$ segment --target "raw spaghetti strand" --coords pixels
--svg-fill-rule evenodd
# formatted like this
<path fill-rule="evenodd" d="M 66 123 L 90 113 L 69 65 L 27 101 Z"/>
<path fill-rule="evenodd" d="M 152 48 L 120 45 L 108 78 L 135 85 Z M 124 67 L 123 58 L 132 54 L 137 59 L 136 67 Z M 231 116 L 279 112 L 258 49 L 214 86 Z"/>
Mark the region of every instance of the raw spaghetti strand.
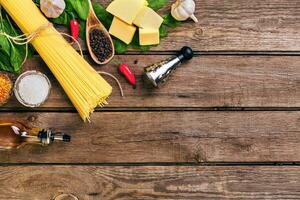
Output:
<path fill-rule="evenodd" d="M 84 121 L 90 121 L 90 115 L 94 110 L 97 105 L 102 106 L 106 104 L 106 101 L 112 91 L 112 87 L 87 63 L 59 33 L 53 26 L 46 27 L 40 30 L 45 24 L 49 24 L 48 20 L 43 16 L 32 0 L 0 0 L 0 3 L 20 28 L 27 38 L 43 59 L 61 85 L 64 90 Z M 19 37 L 14 41 L 19 42 L 26 42 Z M 39 30 L 38 34 L 35 31 Z"/>

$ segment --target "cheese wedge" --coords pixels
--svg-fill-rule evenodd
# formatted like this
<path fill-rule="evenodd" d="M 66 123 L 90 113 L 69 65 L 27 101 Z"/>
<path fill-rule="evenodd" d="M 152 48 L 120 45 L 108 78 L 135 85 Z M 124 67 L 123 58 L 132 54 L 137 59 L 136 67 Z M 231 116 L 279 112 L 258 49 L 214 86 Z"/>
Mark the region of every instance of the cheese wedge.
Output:
<path fill-rule="evenodd" d="M 109 31 L 110 34 L 116 37 L 122 41 L 127 44 L 130 44 L 132 40 L 136 30 L 136 27 L 132 25 L 126 23 L 116 17 L 114 17 L 111 25 Z"/>
<path fill-rule="evenodd" d="M 139 31 L 139 39 L 140 45 L 155 45 L 160 43 L 159 29 L 146 29 L 140 28 Z"/>
<path fill-rule="evenodd" d="M 159 15 L 152 9 L 148 7 L 144 6 L 141 10 L 136 17 L 133 22 L 134 24 L 141 28 L 154 29 L 159 29 L 163 21 L 163 18 Z"/>
<path fill-rule="evenodd" d="M 109 5 L 106 10 L 113 15 L 117 17 L 123 21 L 129 24 L 132 24 L 137 15 L 144 6 L 145 2 L 144 0 L 113 0 Z"/>

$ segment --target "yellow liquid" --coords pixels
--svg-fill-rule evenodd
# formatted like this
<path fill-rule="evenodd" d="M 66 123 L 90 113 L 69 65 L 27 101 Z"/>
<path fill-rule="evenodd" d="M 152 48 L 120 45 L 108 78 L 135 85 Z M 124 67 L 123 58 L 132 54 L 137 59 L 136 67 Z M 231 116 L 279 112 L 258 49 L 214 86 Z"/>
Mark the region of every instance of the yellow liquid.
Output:
<path fill-rule="evenodd" d="M 31 129 L 22 123 L 13 121 L 9 122 L 1 122 L 0 120 L 0 149 L 8 149 L 17 148 L 24 144 L 28 142 L 38 142 L 38 141 L 35 136 L 34 138 L 30 137 L 30 136 L 34 136 L 38 133 L 38 129 Z M 27 136 L 23 136 L 20 134 L 24 132 L 28 133 L 27 134 Z"/>

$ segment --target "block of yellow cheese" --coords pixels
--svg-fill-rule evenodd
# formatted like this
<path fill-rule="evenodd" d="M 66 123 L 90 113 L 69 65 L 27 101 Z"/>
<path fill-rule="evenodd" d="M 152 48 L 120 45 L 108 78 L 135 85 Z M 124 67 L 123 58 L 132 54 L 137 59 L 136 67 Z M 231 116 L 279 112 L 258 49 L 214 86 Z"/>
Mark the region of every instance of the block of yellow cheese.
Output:
<path fill-rule="evenodd" d="M 126 23 L 116 17 L 114 17 L 111 25 L 109 31 L 110 34 L 116 37 L 121 40 L 127 44 L 131 43 L 132 40 L 136 30 L 136 27 L 132 25 Z"/>
<path fill-rule="evenodd" d="M 134 19 L 133 23 L 139 27 L 141 28 L 154 29 L 159 29 L 163 21 L 163 18 L 159 15 L 152 9 L 146 6 L 144 6 L 138 14 L 136 18 Z"/>
<path fill-rule="evenodd" d="M 159 31 L 159 29 L 147 29 L 139 28 L 139 39 L 140 45 L 154 45 L 159 44 L 160 40 Z"/>
<path fill-rule="evenodd" d="M 144 6 L 145 2 L 144 0 L 113 0 L 106 9 L 108 12 L 117 17 L 123 21 L 129 24 L 132 24 L 137 15 Z"/>

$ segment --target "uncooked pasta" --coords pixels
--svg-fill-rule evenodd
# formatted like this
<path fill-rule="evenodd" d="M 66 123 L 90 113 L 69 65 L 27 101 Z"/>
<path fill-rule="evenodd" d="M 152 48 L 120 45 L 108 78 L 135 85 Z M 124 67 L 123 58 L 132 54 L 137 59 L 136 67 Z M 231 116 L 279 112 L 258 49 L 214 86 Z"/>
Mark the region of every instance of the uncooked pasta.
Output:
<path fill-rule="evenodd" d="M 112 88 L 72 47 L 48 21 L 42 14 L 33 2 L 32 0 L 0 0 L 0 3 L 13 19 L 26 36 L 31 35 L 31 43 L 48 66 L 64 90 L 84 121 L 90 120 L 90 115 L 98 105 L 103 106 L 106 102 L 107 98 L 111 94 Z"/>

